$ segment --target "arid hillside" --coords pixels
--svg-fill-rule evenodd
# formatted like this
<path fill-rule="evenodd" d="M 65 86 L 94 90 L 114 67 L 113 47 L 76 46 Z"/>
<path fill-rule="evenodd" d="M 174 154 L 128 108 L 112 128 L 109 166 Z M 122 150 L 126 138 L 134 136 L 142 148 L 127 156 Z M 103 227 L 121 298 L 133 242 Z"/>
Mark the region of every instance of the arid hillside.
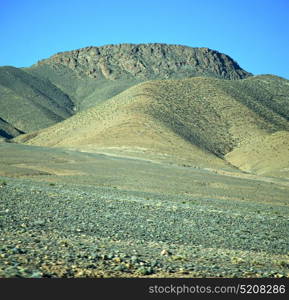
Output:
<path fill-rule="evenodd" d="M 19 132 L 28 132 L 44 128 L 61 121 L 67 118 L 73 114 L 73 104 L 69 97 L 49 81 L 34 76 L 21 69 L 13 67 L 0 67 L 0 118 L 17 129 L 7 134 L 13 137 L 19 134 Z M 4 127 L 6 123 L 0 122 L 0 130 L 6 131 Z"/>
<path fill-rule="evenodd" d="M 37 77 L 48 80 L 65 92 L 74 102 L 76 111 L 80 111 L 112 97 L 137 83 L 149 80 L 185 78 L 200 76 L 211 77 L 234 80 L 248 77 L 252 74 L 242 69 L 233 59 L 226 55 L 217 51 L 206 48 L 196 48 L 178 45 L 173 45 L 154 43 L 152 44 L 129 44 L 109 45 L 98 47 L 88 47 L 80 49 L 58 53 L 47 59 L 41 60 L 30 68 L 26 68 L 25 71 Z"/>
<path fill-rule="evenodd" d="M 159 157 L 168 159 L 177 158 L 201 166 L 213 167 L 231 164 L 245 170 L 283 176 L 287 174 L 288 154 L 287 140 L 289 127 L 288 114 L 283 108 L 287 106 L 288 98 L 283 97 L 282 102 L 275 94 L 276 89 L 268 90 L 267 95 L 268 99 L 259 97 L 259 90 L 263 90 L 278 80 L 278 92 L 287 93 L 288 81 L 270 76 L 257 76 L 242 80 L 231 81 L 212 78 L 195 77 L 190 79 L 149 81 L 135 86 L 112 98 L 51 127 L 41 131 L 19 137 L 16 141 L 34 145 L 77 148 L 83 151 L 103 152 L 110 151 L 139 156 L 155 155 Z M 273 150 L 276 139 L 283 146 L 278 148 L 279 154 L 271 156 L 268 160 L 259 163 L 266 156 L 270 155 L 269 149 Z M 283 166 L 282 171 L 278 172 L 274 169 L 279 169 L 280 162 Z M 246 165 L 242 164 L 242 160 L 246 160 Z M 273 163 L 278 158 L 279 164 Z M 250 151 L 257 153 L 249 155 Z M 258 152 L 254 151 L 257 146 Z"/>

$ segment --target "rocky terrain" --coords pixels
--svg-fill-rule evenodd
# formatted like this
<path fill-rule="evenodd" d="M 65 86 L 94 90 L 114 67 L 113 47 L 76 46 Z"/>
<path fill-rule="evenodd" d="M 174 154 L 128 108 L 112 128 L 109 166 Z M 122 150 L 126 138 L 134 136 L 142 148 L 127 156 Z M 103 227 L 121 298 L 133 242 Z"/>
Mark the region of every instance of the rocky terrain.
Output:
<path fill-rule="evenodd" d="M 108 45 L 100 47 L 88 47 L 77 50 L 59 53 L 48 59 L 40 61 L 35 67 L 45 64 L 52 65 L 56 70 L 59 66 L 64 66 L 73 70 L 80 76 L 87 75 L 92 78 L 99 79 L 105 78 L 111 80 L 137 78 L 144 80 L 153 79 L 180 78 L 185 78 L 195 76 L 209 76 L 227 79 L 241 79 L 252 75 L 245 71 L 233 60 L 229 56 L 207 48 L 195 48 L 178 45 L 172 45 L 153 43 L 155 44 L 130 44 Z"/>
<path fill-rule="evenodd" d="M 0 146 L 3 169 L 6 175 L 0 178 L 0 224 L 1 230 L 0 277 L 173 277 L 289 277 L 288 236 L 289 207 L 288 196 L 289 187 L 288 181 L 266 177 L 254 176 L 240 172 L 219 172 L 185 166 L 111 156 L 76 152 L 68 150 L 5 144 Z"/>
<path fill-rule="evenodd" d="M 156 43 L 152 44 L 126 44 L 91 47 L 60 53 L 45 59 L 28 68 L 0 67 L 0 277 L 231 277 L 289 277 L 289 207 L 289 80 L 268 74 L 255 76 L 244 70 L 229 56 L 210 49 Z"/>

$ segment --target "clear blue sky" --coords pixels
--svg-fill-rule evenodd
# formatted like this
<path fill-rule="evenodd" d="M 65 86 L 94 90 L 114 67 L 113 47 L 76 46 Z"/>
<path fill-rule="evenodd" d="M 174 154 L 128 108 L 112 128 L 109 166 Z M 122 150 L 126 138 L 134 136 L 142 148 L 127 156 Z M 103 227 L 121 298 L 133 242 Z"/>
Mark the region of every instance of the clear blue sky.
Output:
<path fill-rule="evenodd" d="M 60 51 L 71 50 L 88 46 L 98 46 L 117 43 L 140 43 L 157 42 L 188 45 L 194 47 L 206 47 L 217 50 L 229 55 L 239 63 L 241 67 L 254 74 L 274 74 L 289 79 L 289 0 L 134 0 L 0 0 L 0 65 L 11 65 L 19 67 L 29 66 Z"/>

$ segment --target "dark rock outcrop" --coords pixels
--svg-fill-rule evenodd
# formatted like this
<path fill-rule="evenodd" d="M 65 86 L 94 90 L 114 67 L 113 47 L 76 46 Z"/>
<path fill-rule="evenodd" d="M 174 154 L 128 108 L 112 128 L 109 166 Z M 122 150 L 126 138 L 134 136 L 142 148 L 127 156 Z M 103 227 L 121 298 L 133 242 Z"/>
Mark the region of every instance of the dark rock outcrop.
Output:
<path fill-rule="evenodd" d="M 88 47 L 76 50 L 58 53 L 50 58 L 41 61 L 36 65 L 48 64 L 56 68 L 62 65 L 75 71 L 79 76 L 86 75 L 92 78 L 99 79 L 107 79 L 111 80 L 137 78 L 142 80 L 151 79 L 181 78 L 197 76 L 206 76 L 227 79 L 241 79 L 252 75 L 244 70 L 232 59 L 229 56 L 207 48 L 194 48 L 185 46 L 154 43 L 152 44 L 130 44 L 108 45 L 100 47 Z"/>

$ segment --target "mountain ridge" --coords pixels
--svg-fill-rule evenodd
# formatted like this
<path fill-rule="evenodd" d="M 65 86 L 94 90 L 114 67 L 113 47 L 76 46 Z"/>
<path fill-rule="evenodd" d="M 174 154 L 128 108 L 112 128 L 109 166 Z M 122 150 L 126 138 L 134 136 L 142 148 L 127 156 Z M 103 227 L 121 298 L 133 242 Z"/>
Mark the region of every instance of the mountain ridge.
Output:
<path fill-rule="evenodd" d="M 177 79 L 200 76 L 227 79 L 231 80 L 250 77 L 252 74 L 242 69 L 233 59 L 226 55 L 217 51 L 206 48 L 197 48 L 185 46 L 154 43 L 149 44 L 125 44 L 109 45 L 98 47 L 87 47 L 70 51 L 61 52 L 39 62 L 24 70 L 32 75 L 49 81 L 66 93 L 74 103 L 76 112 L 86 109 L 104 101 L 114 96 L 128 88 L 134 85 L 148 80 L 171 79 Z"/>
<path fill-rule="evenodd" d="M 51 64 L 55 63 L 64 65 L 75 70 L 80 74 L 85 74 L 92 78 L 99 79 L 103 78 L 113 80 L 126 77 L 129 78 L 134 77 L 144 79 L 152 79 L 156 78 L 161 79 L 198 76 L 204 75 L 227 79 L 240 79 L 253 75 L 243 70 L 236 61 L 229 56 L 212 49 L 204 47 L 193 47 L 178 45 L 155 43 L 149 43 L 145 44 L 111 44 L 98 47 L 92 46 L 82 48 L 70 51 L 60 52 L 46 59 L 40 61 L 31 68 L 44 64 Z"/>

